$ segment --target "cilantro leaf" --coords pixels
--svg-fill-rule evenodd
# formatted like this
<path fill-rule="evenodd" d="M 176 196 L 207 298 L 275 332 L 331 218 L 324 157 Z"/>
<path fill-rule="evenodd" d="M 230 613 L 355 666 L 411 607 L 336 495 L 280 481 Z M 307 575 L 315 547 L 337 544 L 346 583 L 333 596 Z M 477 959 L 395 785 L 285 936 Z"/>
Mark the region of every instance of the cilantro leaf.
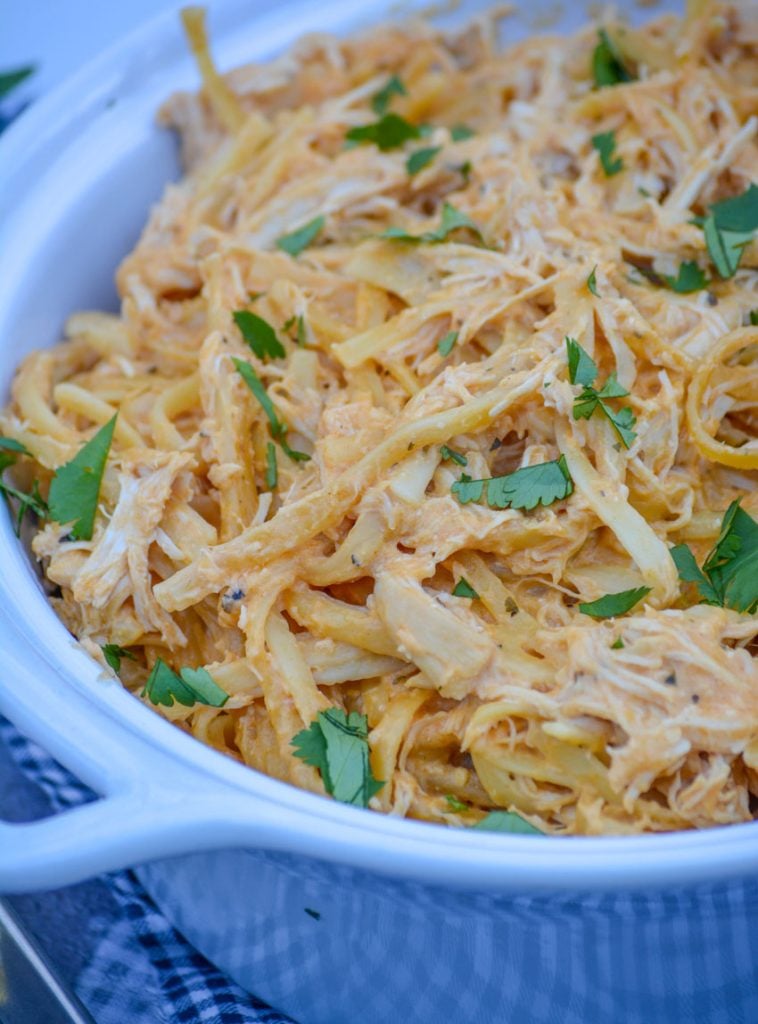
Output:
<path fill-rule="evenodd" d="M 567 336 L 565 340 L 567 348 L 567 358 L 570 383 L 582 386 L 591 386 L 598 374 L 597 366 L 590 356 L 576 340 Z"/>
<path fill-rule="evenodd" d="M 592 63 L 592 68 L 595 85 L 598 88 L 615 85 L 632 81 L 634 77 L 625 65 L 615 44 L 611 39 L 605 29 L 599 29 L 598 34 L 599 41 L 593 52 Z"/>
<path fill-rule="evenodd" d="M 749 312 L 749 324 L 752 326 L 758 326 L 758 308 Z"/>
<path fill-rule="evenodd" d="M 229 695 L 216 684 L 205 668 L 183 668 L 178 675 L 159 657 L 155 663 L 142 692 L 154 705 L 173 706 L 175 702 L 185 706 L 190 707 L 197 703 L 215 707 L 222 707 L 229 700 Z"/>
<path fill-rule="evenodd" d="M 301 347 L 305 347 L 307 342 L 306 324 L 304 316 L 301 314 L 297 316 L 297 327 L 296 334 L 297 344 Z"/>
<path fill-rule="evenodd" d="M 480 230 L 473 220 L 464 213 L 458 210 L 446 200 L 443 205 L 440 227 L 433 231 L 427 231 L 418 236 L 410 234 L 401 228 L 391 227 L 385 230 L 380 236 L 386 238 L 413 243 L 436 243 L 445 241 L 450 233 L 460 228 L 467 228 L 474 231 L 483 245 L 484 241 Z"/>
<path fill-rule="evenodd" d="M 703 564 L 702 570 L 698 568 L 694 555 L 686 544 L 678 545 L 670 551 L 682 581 L 696 583 L 701 597 L 708 604 L 731 608 L 739 612 L 753 614 L 758 608 L 758 522 L 740 507 L 740 501 L 736 500 L 730 504 L 723 518 L 720 533 L 715 545 Z"/>
<path fill-rule="evenodd" d="M 48 506 L 40 494 L 37 480 L 33 481 L 31 493 L 23 492 L 11 485 L 0 479 L 0 491 L 6 499 L 10 506 L 12 499 L 18 503 L 18 507 L 14 524 L 14 533 L 19 537 L 24 516 L 30 512 L 41 518 L 46 518 L 48 514 Z M 0 473 L 16 462 L 15 458 L 9 455 L 3 455 L 0 459 Z"/>
<path fill-rule="evenodd" d="M 108 643 L 101 646 L 106 662 L 117 675 L 120 670 L 121 660 L 124 658 L 135 661 L 137 660 L 135 655 L 127 649 L 116 644 Z"/>
<path fill-rule="evenodd" d="M 373 143 L 383 152 L 402 147 L 407 141 L 420 138 L 421 134 L 417 127 L 395 113 L 386 113 L 376 122 L 366 125 L 354 127 L 348 130 L 346 134 L 347 141 L 354 144 Z"/>
<path fill-rule="evenodd" d="M 294 257 L 298 255 L 306 248 L 310 246 L 323 229 L 325 222 L 325 217 L 321 214 L 298 229 L 279 237 L 276 241 L 277 247 Z"/>
<path fill-rule="evenodd" d="M 0 437 L 0 449 L 7 451 L 32 457 L 31 452 L 20 442 L 12 438 Z"/>
<path fill-rule="evenodd" d="M 597 366 L 580 344 L 573 339 L 566 338 L 570 382 L 582 384 L 582 391 L 575 399 L 572 412 L 574 419 L 590 419 L 598 408 L 611 423 L 625 447 L 629 448 L 637 436 L 633 428 L 636 421 L 631 408 L 625 407 L 617 411 L 607 404 L 606 399 L 625 397 L 630 393 L 618 382 L 615 371 L 611 373 L 602 387 L 598 389 L 592 385 L 597 375 Z"/>
<path fill-rule="evenodd" d="M 738 268 L 744 247 L 752 240 L 754 233 L 758 228 L 758 187 L 753 182 L 743 194 L 716 203 L 711 206 L 707 217 L 694 219 L 702 227 L 707 248 L 712 261 L 721 277 L 727 279 L 733 276 Z"/>
<path fill-rule="evenodd" d="M 614 157 L 614 152 L 616 145 L 615 132 L 612 130 L 607 132 L 594 135 L 591 140 L 593 148 L 598 152 L 601 164 L 606 176 L 613 176 L 621 171 L 624 167 L 623 160 L 619 157 Z"/>
<path fill-rule="evenodd" d="M 610 618 L 625 614 L 649 593 L 652 588 L 645 586 L 606 595 L 592 602 L 583 602 L 578 605 L 580 613 L 599 619 Z"/>
<path fill-rule="evenodd" d="M 597 289 L 596 273 L 597 267 L 596 265 L 592 270 L 587 279 L 587 286 L 590 292 L 594 295 L 599 298 L 600 295 Z"/>
<path fill-rule="evenodd" d="M 470 127 L 463 123 L 459 123 L 450 127 L 450 137 L 453 142 L 462 141 L 473 137 L 475 133 Z"/>
<path fill-rule="evenodd" d="M 620 636 L 610 645 L 612 650 L 616 650 L 623 649 L 625 645 L 623 640 Z"/>
<path fill-rule="evenodd" d="M 461 466 L 466 466 L 468 462 L 466 456 L 443 444 L 440 448 L 441 459 L 444 461 L 450 460 Z"/>
<path fill-rule="evenodd" d="M 676 279 L 668 275 L 663 275 L 663 279 L 673 291 L 683 294 L 691 293 L 705 288 L 708 283 L 707 277 L 695 261 L 685 261 L 680 265 Z"/>
<path fill-rule="evenodd" d="M 537 828 L 516 812 L 492 811 L 471 827 L 477 830 L 509 833 L 516 834 L 545 835 L 543 831 Z"/>
<path fill-rule="evenodd" d="M 308 728 L 298 733 L 292 740 L 295 756 L 318 769 L 327 792 L 339 801 L 357 806 L 367 807 L 371 798 L 385 785 L 373 777 L 369 760 L 368 729 L 366 716 L 353 712 L 347 715 L 342 709 L 334 707 L 318 714 Z"/>
<path fill-rule="evenodd" d="M 232 356 L 233 363 L 252 393 L 262 407 L 269 421 L 269 428 L 272 435 L 279 443 L 286 455 L 293 461 L 310 461 L 311 456 L 306 453 L 292 449 L 284 439 L 288 428 L 278 417 L 274 404 L 269 396 L 263 383 L 253 367 L 245 361 Z"/>
<path fill-rule="evenodd" d="M 72 523 L 71 534 L 74 540 L 88 540 L 92 538 L 102 479 L 111 445 L 117 417 L 115 414 L 81 449 L 73 459 L 57 469 L 50 485 L 48 501 L 50 519 L 61 524 Z"/>
<path fill-rule="evenodd" d="M 440 354 L 444 358 L 448 356 L 454 347 L 458 339 L 459 332 L 454 330 L 450 330 L 445 335 L 438 343 L 437 347 Z"/>
<path fill-rule="evenodd" d="M 569 496 L 573 491 L 573 483 L 566 463 L 565 456 L 561 455 L 559 459 L 521 468 L 512 473 L 483 480 L 473 480 L 464 473 L 451 489 L 461 504 L 480 500 L 486 489 L 486 500 L 490 507 L 502 509 L 507 508 L 531 510 L 541 503 L 544 507 Z"/>
<path fill-rule="evenodd" d="M 271 490 L 276 488 L 278 481 L 278 470 L 275 445 L 271 442 L 267 442 L 266 457 L 266 472 L 265 477 L 267 487 Z"/>
<path fill-rule="evenodd" d="M 446 794 L 445 797 L 451 811 L 457 813 L 463 813 L 469 809 L 469 805 L 452 794 Z"/>
<path fill-rule="evenodd" d="M 371 103 L 372 108 L 378 117 L 384 115 L 387 111 L 390 105 L 393 95 L 407 95 L 407 91 L 403 83 L 398 76 L 392 75 L 383 88 L 378 91 L 373 97 Z"/>
<path fill-rule="evenodd" d="M 1 100 L 35 72 L 35 66 L 31 65 L 8 72 L 0 73 L 0 100 Z"/>
<path fill-rule="evenodd" d="M 474 600 L 479 598 L 478 594 L 465 578 L 461 577 L 456 584 L 454 588 L 451 592 L 453 596 Z"/>
<path fill-rule="evenodd" d="M 410 155 L 406 161 L 406 168 L 409 175 L 413 176 L 418 173 L 425 167 L 431 163 L 437 155 L 442 150 L 442 146 L 435 146 L 420 149 Z"/>
<path fill-rule="evenodd" d="M 268 322 L 258 315 L 248 310 L 233 311 L 233 318 L 245 341 L 256 356 L 262 361 L 267 357 L 274 358 L 283 358 L 286 353 L 273 328 Z"/>

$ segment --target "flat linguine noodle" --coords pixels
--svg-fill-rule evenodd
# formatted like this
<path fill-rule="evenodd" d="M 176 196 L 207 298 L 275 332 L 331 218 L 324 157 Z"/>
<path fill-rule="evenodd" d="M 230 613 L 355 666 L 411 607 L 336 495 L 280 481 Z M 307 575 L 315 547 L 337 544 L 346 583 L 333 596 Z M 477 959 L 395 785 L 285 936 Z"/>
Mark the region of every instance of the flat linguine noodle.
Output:
<path fill-rule="evenodd" d="M 65 625 L 102 664 L 109 644 L 125 686 L 184 730 L 255 769 L 341 800 L 336 770 L 302 754 L 304 731 L 328 747 L 330 727 L 365 717 L 367 735 L 350 737 L 370 753 L 371 788 L 362 802 L 379 811 L 456 825 L 473 825 L 494 809 L 517 813 L 543 832 L 613 835 L 750 821 L 758 789 L 758 621 L 753 601 L 710 600 L 670 553 L 686 543 L 699 567 L 717 543 L 726 511 L 756 515 L 758 248 L 751 228 L 735 242 L 734 211 L 717 204 L 747 194 L 758 177 L 758 25 L 754 9 L 705 2 L 636 31 L 615 22 L 568 37 L 535 37 L 501 52 L 495 14 L 450 37 L 420 21 L 378 28 L 357 38 L 307 37 L 276 61 L 219 75 L 210 56 L 201 10 L 183 14 L 204 87 L 169 99 L 159 117 L 181 135 L 187 175 L 169 188 L 118 273 L 121 313 L 76 313 L 61 345 L 30 355 L 19 369 L 1 427 L 33 457 L 19 458 L 13 483 L 48 494 L 52 475 L 117 414 L 91 538 L 41 517 L 32 544 Z M 155 698 L 160 663 L 191 695 L 186 701 Z"/>

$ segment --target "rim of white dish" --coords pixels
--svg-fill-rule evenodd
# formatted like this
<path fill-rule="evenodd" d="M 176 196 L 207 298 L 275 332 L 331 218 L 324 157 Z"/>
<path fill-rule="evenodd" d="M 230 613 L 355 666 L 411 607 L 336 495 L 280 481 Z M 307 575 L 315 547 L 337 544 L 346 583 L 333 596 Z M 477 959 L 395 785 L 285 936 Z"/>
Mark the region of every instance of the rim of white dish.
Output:
<path fill-rule="evenodd" d="M 0 607 L 13 621 L 13 647 L 19 658 L 32 651 L 46 662 L 50 675 L 38 682 L 40 696 L 62 676 L 70 692 L 72 715 L 105 715 L 115 734 L 145 743 L 240 799 L 240 820 L 246 814 L 245 793 L 280 808 L 290 839 L 277 846 L 394 876 L 455 882 L 463 872 L 481 880 L 481 889 L 519 884 L 551 889 L 629 887 L 704 881 L 754 872 L 758 864 L 758 822 L 708 829 L 628 836 L 558 837 L 510 836 L 413 821 L 346 806 L 288 785 L 240 764 L 188 736 L 135 699 L 115 681 L 105 682 L 100 668 L 74 642 L 38 586 L 28 560 L 4 514 L 0 528 L 0 562 L 5 566 L 0 583 Z M 161 75 L 172 76 L 171 68 L 191 64 L 178 29 L 176 11 L 168 11 L 149 21 L 103 52 L 26 111 L 0 138 L 0 251 L 24 230 L 23 199 L 36 188 L 30 171 L 55 145 L 72 146 L 84 124 L 89 129 L 110 95 L 119 96 L 123 80 L 143 63 L 171 57 L 172 63 L 161 67 Z M 230 0 L 210 8 L 223 24 L 214 31 L 214 48 L 240 62 L 243 39 L 266 40 L 252 50 L 272 51 L 302 34 L 303 21 L 296 16 L 314 5 L 294 3 L 277 31 L 265 35 L 266 23 L 273 24 L 276 4 L 260 4 L 254 14 L 242 0 Z M 333 2 L 320 6 L 317 17 L 323 30 L 356 23 L 345 11 L 346 5 Z M 361 22 L 369 23 L 387 7 L 373 0 L 362 7 Z M 0 337 L 1 349 L 10 349 L 9 339 Z"/>

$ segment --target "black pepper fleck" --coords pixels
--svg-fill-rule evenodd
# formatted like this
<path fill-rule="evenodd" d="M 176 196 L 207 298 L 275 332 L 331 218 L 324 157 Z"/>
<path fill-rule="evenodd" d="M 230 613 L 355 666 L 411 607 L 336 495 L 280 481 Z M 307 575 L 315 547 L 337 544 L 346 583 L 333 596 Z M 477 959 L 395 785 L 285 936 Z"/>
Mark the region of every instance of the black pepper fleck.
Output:
<path fill-rule="evenodd" d="M 698 694 L 693 694 L 691 698 L 692 702 L 696 704 L 699 703 L 700 698 Z"/>
<path fill-rule="evenodd" d="M 707 302 L 709 306 L 714 307 L 718 305 L 718 297 L 714 293 L 709 291 L 706 296 Z"/>
<path fill-rule="evenodd" d="M 677 685 L 676 673 L 672 672 L 664 678 L 664 682 L 666 685 L 673 686 Z"/>

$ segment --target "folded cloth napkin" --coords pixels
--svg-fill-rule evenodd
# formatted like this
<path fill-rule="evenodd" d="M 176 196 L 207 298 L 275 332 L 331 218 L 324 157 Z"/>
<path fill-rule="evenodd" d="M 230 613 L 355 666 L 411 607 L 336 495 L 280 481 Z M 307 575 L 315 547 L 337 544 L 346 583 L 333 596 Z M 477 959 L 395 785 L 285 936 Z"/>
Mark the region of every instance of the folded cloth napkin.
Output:
<path fill-rule="evenodd" d="M 77 995 L 98 1024 L 288 1024 L 295 1022 L 253 997 L 220 972 L 178 933 L 155 905 L 131 872 L 106 875 L 101 881 L 112 897 L 97 924 L 97 937 L 87 963 L 73 983 Z M 31 741 L 21 736 L 7 720 L 0 718 L 0 738 L 23 774 L 42 790 L 52 811 L 61 811 L 89 801 L 95 795 Z"/>

